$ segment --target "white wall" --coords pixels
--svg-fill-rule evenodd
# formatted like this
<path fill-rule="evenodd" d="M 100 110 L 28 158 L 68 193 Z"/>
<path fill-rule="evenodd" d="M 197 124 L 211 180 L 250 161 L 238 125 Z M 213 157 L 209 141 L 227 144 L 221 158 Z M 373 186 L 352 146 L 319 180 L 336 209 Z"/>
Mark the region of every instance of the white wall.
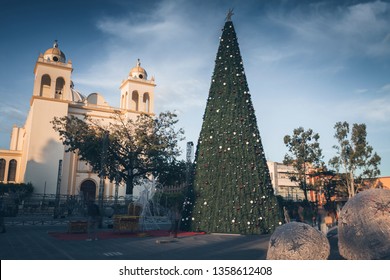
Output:
<path fill-rule="evenodd" d="M 24 180 L 26 183 L 31 182 L 34 187 L 34 192 L 39 193 L 44 193 L 46 184 L 46 193 L 56 194 L 58 168 L 59 164 L 59 160 L 63 160 L 64 148 L 59 138 L 59 134 L 53 129 L 53 126 L 50 122 L 56 117 L 61 117 L 67 115 L 68 107 L 68 103 L 65 102 L 35 98 L 31 107 L 31 121 L 30 126 L 25 128 L 29 134 L 29 145 L 26 151 L 26 170 Z"/>

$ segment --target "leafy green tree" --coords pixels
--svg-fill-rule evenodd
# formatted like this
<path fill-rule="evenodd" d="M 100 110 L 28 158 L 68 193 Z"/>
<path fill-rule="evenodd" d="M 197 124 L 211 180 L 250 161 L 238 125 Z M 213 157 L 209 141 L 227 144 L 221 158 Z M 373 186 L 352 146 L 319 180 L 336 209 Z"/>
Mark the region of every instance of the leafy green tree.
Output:
<path fill-rule="evenodd" d="M 184 189 L 183 191 L 173 192 L 163 192 L 159 199 L 158 203 L 163 206 L 164 206 L 165 210 L 167 210 L 173 207 L 178 207 L 183 205 L 185 198 Z"/>
<path fill-rule="evenodd" d="M 166 168 L 160 172 L 157 179 L 159 184 L 156 187 L 161 194 L 161 196 L 158 196 L 158 200 L 157 203 L 167 208 L 168 209 L 175 205 L 178 206 L 182 206 L 185 198 L 187 177 L 187 163 L 183 160 L 178 161 L 174 160 L 168 164 Z M 176 190 L 172 193 L 171 187 Z"/>
<path fill-rule="evenodd" d="M 338 180 L 338 175 L 332 170 L 328 170 L 325 165 L 309 173 L 309 176 L 313 184 L 312 187 L 317 195 L 324 196 L 326 201 L 326 206 L 329 210 L 329 206 L 333 206 L 332 199 L 333 197 L 338 196 L 338 197 L 342 196 L 342 192 L 339 187 Z"/>
<path fill-rule="evenodd" d="M 328 163 L 335 168 L 337 172 L 346 174 L 342 176 L 344 183 L 348 190 L 349 198 L 355 195 L 357 190 L 367 183 L 369 184 L 375 181 L 376 177 L 380 175 L 379 166 L 382 158 L 374 151 L 372 146 L 370 146 L 367 140 L 366 124 L 353 124 L 352 131 L 348 122 L 337 122 L 334 127 L 336 131 L 334 136 L 339 144 L 332 146 L 336 151 L 336 155 Z"/>
<path fill-rule="evenodd" d="M 181 152 L 177 143 L 183 139 L 184 130 L 180 129 L 176 129 L 175 125 L 178 121 L 176 115 L 170 112 L 165 112 L 156 117 L 152 117 L 146 114 L 141 114 L 135 119 L 125 118 L 119 113 L 116 114 L 113 122 L 106 125 L 101 124 L 98 120 L 88 117 L 81 119 L 74 116 L 67 116 L 60 118 L 56 118 L 52 121 L 54 129 L 59 133 L 67 152 L 74 152 L 78 154 L 80 159 L 89 163 L 93 171 L 104 177 L 126 183 L 126 194 L 132 194 L 134 185 L 150 175 L 158 176 L 160 173 L 164 173 L 169 166 Z"/>
<path fill-rule="evenodd" d="M 177 161 L 179 160 L 174 160 L 170 162 L 169 162 L 165 168 L 161 170 L 161 171 L 158 176 L 158 182 L 163 186 L 171 186 L 184 184 L 186 183 L 187 175 L 187 163 L 183 160 Z"/>
<path fill-rule="evenodd" d="M 255 112 L 253 107 L 235 31 L 229 16 L 224 26 L 215 62 L 215 66 L 195 157 L 196 164 L 193 187 L 188 195 L 189 199 L 185 203 L 186 209 L 193 209 L 184 212 L 192 217 L 185 216 L 184 219 L 190 221 L 192 230 L 201 230 L 209 232 L 216 232 L 250 234 L 255 234 L 272 232 L 279 223 L 283 221 L 281 217 L 281 210 L 275 197 L 260 136 L 257 125 Z M 193 203 L 189 201 L 192 197 Z"/>
<path fill-rule="evenodd" d="M 284 138 L 284 143 L 288 149 L 288 153 L 285 155 L 283 163 L 287 165 L 292 165 L 297 172 L 289 175 L 291 181 L 298 183 L 300 188 L 303 190 L 306 202 L 308 200 L 307 196 L 307 192 L 310 187 L 307 181 L 308 172 L 308 168 L 314 169 L 319 168 L 323 165 L 322 158 L 323 158 L 321 149 L 318 140 L 320 137 L 318 133 L 314 133 L 312 129 L 305 130 L 302 126 L 293 130 L 293 134 L 291 136 L 287 134 Z"/>

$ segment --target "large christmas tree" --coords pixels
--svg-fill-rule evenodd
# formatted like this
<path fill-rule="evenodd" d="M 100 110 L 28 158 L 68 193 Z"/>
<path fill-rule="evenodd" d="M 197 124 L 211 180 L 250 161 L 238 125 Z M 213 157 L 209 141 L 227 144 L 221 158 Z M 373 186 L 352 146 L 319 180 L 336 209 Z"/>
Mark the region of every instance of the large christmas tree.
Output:
<path fill-rule="evenodd" d="M 196 165 L 192 193 L 193 202 L 186 205 L 186 211 L 191 208 L 188 219 L 192 230 L 201 230 L 209 232 L 253 234 L 269 233 L 273 231 L 282 221 L 280 208 L 274 195 L 266 160 L 256 120 L 255 112 L 253 107 L 235 31 L 231 18 L 231 13 L 229 13 L 223 29 L 217 56 L 202 127 L 196 151 Z"/>

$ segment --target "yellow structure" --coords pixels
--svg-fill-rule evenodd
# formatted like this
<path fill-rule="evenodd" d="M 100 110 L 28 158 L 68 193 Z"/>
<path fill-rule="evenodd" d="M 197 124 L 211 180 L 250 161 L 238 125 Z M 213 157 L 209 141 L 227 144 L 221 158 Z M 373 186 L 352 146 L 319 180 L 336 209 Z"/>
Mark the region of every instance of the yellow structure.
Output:
<path fill-rule="evenodd" d="M 73 153 L 66 153 L 58 133 L 53 130 L 51 122 L 54 118 L 73 115 L 82 118 L 86 115 L 98 120 L 103 124 L 113 120 L 113 114 L 119 112 L 127 118 L 134 118 L 141 113 L 154 114 L 154 89 L 155 85 L 154 78 L 148 80 L 147 73 L 138 59 L 135 67 L 131 69 L 126 79 L 121 82 L 120 89 L 120 108 L 111 107 L 100 93 L 92 93 L 86 96 L 75 90 L 71 77 L 73 70 L 71 60 L 66 61 L 66 56 L 59 48 L 57 41 L 55 41 L 53 47 L 46 50 L 44 54 L 40 54 L 34 68 L 34 78 L 33 93 L 30 103 L 30 108 L 27 118 L 23 127 L 13 127 L 9 150 L 0 150 L 0 182 L 33 183 L 35 193 L 56 194 L 60 160 L 62 160 L 60 194 L 77 195 L 81 193 L 90 196 L 97 195 L 99 178 L 96 174 L 92 173 L 90 167 L 83 162 L 78 160 L 78 156 Z M 114 195 L 114 184 L 107 181 L 104 196 Z M 120 195 L 124 195 L 125 189 L 120 187 Z"/>
<path fill-rule="evenodd" d="M 389 189 L 390 191 L 390 176 L 386 176 L 384 177 L 380 177 L 376 180 L 375 185 L 379 186 L 384 189 Z"/>

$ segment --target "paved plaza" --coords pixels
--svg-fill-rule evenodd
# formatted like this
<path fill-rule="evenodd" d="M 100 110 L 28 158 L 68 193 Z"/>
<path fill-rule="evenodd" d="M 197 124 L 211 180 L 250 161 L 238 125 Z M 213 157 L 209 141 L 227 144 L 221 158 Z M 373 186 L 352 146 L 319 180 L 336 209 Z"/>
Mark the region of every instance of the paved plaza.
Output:
<path fill-rule="evenodd" d="M 66 223 L 50 225 L 8 225 L 6 233 L 0 234 L 0 259 L 5 260 L 179 260 L 265 260 L 266 256 L 270 235 L 234 235 L 212 234 L 183 236 L 176 239 L 170 237 L 152 236 L 136 236 L 130 237 L 122 236 L 115 238 L 105 238 L 88 242 L 81 236 L 77 236 L 77 240 L 72 239 L 64 240 L 57 238 L 53 233 L 66 233 L 67 227 Z M 337 249 L 337 235 L 328 238 L 331 244 L 331 254 L 329 259 L 340 259 Z M 99 230 L 100 235 L 110 233 L 112 229 L 104 228 Z"/>

